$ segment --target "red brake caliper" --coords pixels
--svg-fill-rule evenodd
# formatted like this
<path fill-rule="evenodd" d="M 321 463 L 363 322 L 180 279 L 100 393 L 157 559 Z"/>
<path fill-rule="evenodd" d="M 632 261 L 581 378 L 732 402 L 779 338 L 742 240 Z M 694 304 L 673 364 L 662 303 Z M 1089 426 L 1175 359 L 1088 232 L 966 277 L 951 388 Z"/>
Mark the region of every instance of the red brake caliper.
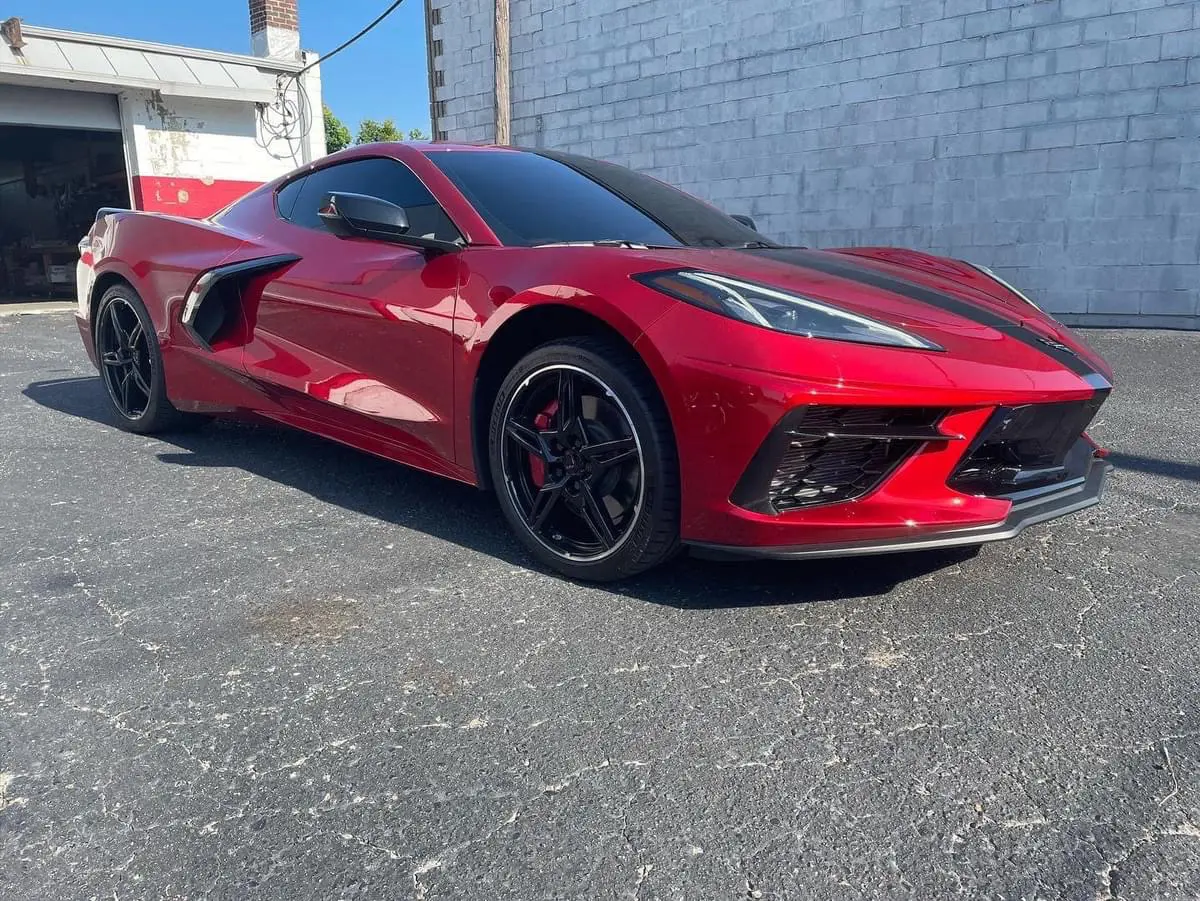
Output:
<path fill-rule="evenodd" d="M 546 476 L 545 461 L 530 452 L 529 458 L 531 478 L 535 486 L 539 488 L 545 486 Z M 551 427 L 558 405 L 557 399 L 549 404 L 544 410 L 535 416 L 533 422 L 534 428 L 540 431 L 547 430 Z"/>

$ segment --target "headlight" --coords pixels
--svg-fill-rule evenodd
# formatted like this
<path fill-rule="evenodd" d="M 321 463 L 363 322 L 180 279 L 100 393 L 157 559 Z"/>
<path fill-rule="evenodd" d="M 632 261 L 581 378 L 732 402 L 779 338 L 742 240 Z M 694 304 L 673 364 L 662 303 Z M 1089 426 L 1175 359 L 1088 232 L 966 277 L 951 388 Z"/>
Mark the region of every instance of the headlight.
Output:
<path fill-rule="evenodd" d="M 963 261 L 973 268 L 983 273 L 1000 285 L 1005 288 L 1017 297 L 1036 309 L 1040 310 L 1042 309 L 1027 296 L 995 273 L 989 268 L 985 266 L 967 261 Z"/>
<path fill-rule="evenodd" d="M 753 325 L 800 336 L 895 347 L 943 351 L 940 346 L 900 329 L 811 298 L 731 277 L 697 270 L 680 269 L 641 274 L 633 277 L 639 282 L 688 303 Z"/>

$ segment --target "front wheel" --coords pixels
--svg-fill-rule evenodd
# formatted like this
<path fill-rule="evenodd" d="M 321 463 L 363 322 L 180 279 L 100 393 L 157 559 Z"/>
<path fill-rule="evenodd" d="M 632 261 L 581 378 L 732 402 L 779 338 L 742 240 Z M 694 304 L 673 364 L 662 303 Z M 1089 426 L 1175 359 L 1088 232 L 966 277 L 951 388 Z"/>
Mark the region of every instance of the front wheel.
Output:
<path fill-rule="evenodd" d="M 610 582 L 642 572 L 669 558 L 679 547 L 679 480 L 676 450 L 668 417 L 655 385 L 633 353 L 611 341 L 581 337 L 539 347 L 518 362 L 503 382 L 492 411 L 489 446 L 490 466 L 496 491 L 505 516 L 522 541 L 541 562 L 572 578 Z"/>

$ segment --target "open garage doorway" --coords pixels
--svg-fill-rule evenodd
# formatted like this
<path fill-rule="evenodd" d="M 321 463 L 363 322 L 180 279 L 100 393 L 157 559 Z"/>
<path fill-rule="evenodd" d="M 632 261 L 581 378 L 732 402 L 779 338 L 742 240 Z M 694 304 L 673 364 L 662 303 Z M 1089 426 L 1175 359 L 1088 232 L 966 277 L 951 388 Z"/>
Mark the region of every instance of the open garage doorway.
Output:
<path fill-rule="evenodd" d="M 120 132 L 23 125 L 0 124 L 0 301 L 74 298 L 78 244 L 94 221 L 97 208 L 131 206 L 122 139 Z"/>

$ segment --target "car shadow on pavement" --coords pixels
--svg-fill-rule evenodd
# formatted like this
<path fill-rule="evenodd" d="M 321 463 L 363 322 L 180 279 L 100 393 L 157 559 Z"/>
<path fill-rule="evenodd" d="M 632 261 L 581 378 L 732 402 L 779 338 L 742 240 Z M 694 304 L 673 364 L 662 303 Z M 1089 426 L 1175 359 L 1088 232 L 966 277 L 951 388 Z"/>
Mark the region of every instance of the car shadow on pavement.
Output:
<path fill-rule="evenodd" d="M 1186 481 L 1200 482 L 1200 465 L 1171 460 L 1152 458 L 1119 452 L 1111 452 L 1107 459 L 1118 468 L 1139 471 L 1147 474 L 1163 476 Z"/>
<path fill-rule="evenodd" d="M 520 566 L 537 566 L 510 533 L 492 496 L 471 487 L 414 470 L 305 433 L 272 424 L 216 421 L 200 428 L 154 436 L 165 445 L 157 459 L 173 465 L 238 469 L 293 488 L 330 504 L 406 528 L 413 529 Z M 611 588 L 619 594 L 682 609 L 710 609 L 839 600 L 884 595 L 900 583 L 941 570 L 975 556 L 976 548 L 889 555 L 873 559 L 869 566 L 855 558 L 793 562 L 769 561 L 710 561 L 682 555 L 675 562 Z M 41 381 L 30 384 L 22 393 L 42 407 L 116 428 L 118 424 L 98 376 Z"/>

